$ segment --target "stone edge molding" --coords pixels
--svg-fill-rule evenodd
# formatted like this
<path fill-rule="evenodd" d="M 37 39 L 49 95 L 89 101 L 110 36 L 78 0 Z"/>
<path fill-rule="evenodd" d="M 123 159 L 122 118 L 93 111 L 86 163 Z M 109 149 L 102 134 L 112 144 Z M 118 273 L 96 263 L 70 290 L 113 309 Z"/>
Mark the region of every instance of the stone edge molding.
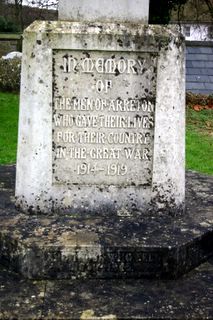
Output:
<path fill-rule="evenodd" d="M 98 214 L 105 214 L 132 215 L 133 211 L 137 213 L 161 211 L 165 213 L 179 213 L 183 211 L 185 195 L 185 81 L 184 40 L 174 27 L 168 28 L 160 26 L 131 25 L 87 23 L 69 22 L 41 22 L 35 21 L 24 33 L 19 125 L 16 185 L 16 192 L 17 206 L 26 212 L 31 213 L 72 212 Z M 158 52 L 154 147 L 152 186 L 148 189 L 132 186 L 127 187 L 86 185 L 57 186 L 52 184 L 52 92 L 53 88 L 52 69 L 52 53 L 53 49 L 122 51 Z"/>

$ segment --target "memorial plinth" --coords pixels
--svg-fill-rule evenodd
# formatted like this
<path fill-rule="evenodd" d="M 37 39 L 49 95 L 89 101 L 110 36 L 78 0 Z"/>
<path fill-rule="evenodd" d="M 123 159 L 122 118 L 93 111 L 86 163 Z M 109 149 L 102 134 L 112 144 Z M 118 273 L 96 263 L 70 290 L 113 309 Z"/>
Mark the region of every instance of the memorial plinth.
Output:
<path fill-rule="evenodd" d="M 77 214 L 130 216 L 150 213 L 179 214 L 183 212 L 185 192 L 184 146 L 185 134 L 184 128 L 185 114 L 184 93 L 185 89 L 184 74 L 184 42 L 181 35 L 176 30 L 158 26 L 151 26 L 134 24 L 59 22 L 34 22 L 24 33 L 22 73 L 22 86 L 20 102 L 19 138 L 16 183 L 17 204 L 24 212 L 37 213 Z"/>
<path fill-rule="evenodd" d="M 18 272 L 24 277 L 34 279 L 108 278 L 176 278 L 187 272 L 210 257 L 213 252 L 212 204 L 213 197 L 212 193 L 213 177 L 192 172 L 187 172 L 186 178 L 186 211 L 184 215 L 174 217 L 167 215 L 143 215 L 136 217 L 101 216 L 81 215 L 66 216 L 60 215 L 30 215 L 19 212 L 14 208 L 14 192 L 15 166 L 0 166 L 0 218 L 0 255 L 1 263 L 9 269 Z"/>
<path fill-rule="evenodd" d="M 0 241 L 0 256 L 3 264 L 30 279 L 105 278 L 176 278 L 198 265 L 211 255 L 213 241 L 211 204 L 201 197 L 203 189 L 210 194 L 210 180 L 206 179 L 198 183 L 199 175 L 189 175 L 187 202 L 187 208 L 185 212 L 185 97 L 184 40 L 175 28 L 128 23 L 92 22 L 85 13 L 85 22 L 60 21 L 56 22 L 35 22 L 24 32 L 18 151 L 16 177 L 16 205 L 20 211 L 14 210 L 12 199 L 6 200 L 4 190 L 0 194 L 9 207 L 7 212 L 1 210 Z M 99 1 L 97 22 L 101 18 Z M 12 174 L 9 167 L 5 179 Z M 73 1 L 68 7 L 77 6 Z M 129 3 L 117 1 L 117 5 Z M 7 191 L 12 194 L 11 188 Z"/>

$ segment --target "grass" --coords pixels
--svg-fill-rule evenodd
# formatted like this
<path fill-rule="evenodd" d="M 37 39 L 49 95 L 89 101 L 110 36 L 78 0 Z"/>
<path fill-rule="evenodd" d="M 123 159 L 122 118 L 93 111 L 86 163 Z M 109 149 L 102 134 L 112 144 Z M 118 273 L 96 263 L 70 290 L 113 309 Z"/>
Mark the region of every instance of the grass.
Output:
<path fill-rule="evenodd" d="M 213 174 L 213 110 L 202 110 L 198 112 L 187 107 L 187 113 L 186 144 L 186 167 L 189 169 L 209 174 Z M 0 130 L 0 164 L 10 164 L 16 162 L 17 136 L 18 128 L 18 105 L 19 97 L 17 94 L 5 93 L 0 93 L 0 119 L 1 123 Z"/>
<path fill-rule="evenodd" d="M 19 97 L 17 94 L 7 93 L 0 93 L 0 164 L 8 164 L 15 163 L 16 161 L 17 138 L 18 124 L 18 105 Z"/>
<path fill-rule="evenodd" d="M 213 110 L 202 110 L 198 112 L 191 109 L 187 107 L 186 125 L 187 123 L 186 130 L 186 168 L 189 169 L 201 172 L 208 174 L 213 174 Z"/>

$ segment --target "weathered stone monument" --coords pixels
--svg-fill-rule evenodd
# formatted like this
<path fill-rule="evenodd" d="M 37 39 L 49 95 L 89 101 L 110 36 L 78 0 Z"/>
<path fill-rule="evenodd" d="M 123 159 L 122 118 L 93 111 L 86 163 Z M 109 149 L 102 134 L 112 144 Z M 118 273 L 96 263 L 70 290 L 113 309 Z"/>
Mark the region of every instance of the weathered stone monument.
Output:
<path fill-rule="evenodd" d="M 175 30 L 159 26 L 147 26 L 148 10 L 148 0 L 144 1 L 117 1 L 115 9 L 110 1 L 83 1 L 60 1 L 59 18 L 76 21 L 36 22 L 27 29 L 24 36 L 21 103 L 16 189 L 17 204 L 26 212 L 45 213 L 56 212 L 60 214 L 67 213 L 113 214 L 121 216 L 158 212 L 180 214 L 184 207 L 185 180 L 184 155 L 184 108 L 184 40 Z"/>
<path fill-rule="evenodd" d="M 148 25 L 148 0 L 109 1 L 70 1 L 60 0 L 59 21 L 51 22 L 35 22 L 24 32 L 17 169 L 16 176 L 16 205 L 21 211 L 3 219 L 3 230 L 0 234 L 1 256 L 5 263 L 28 278 L 117 277 L 176 277 L 191 269 L 209 256 L 211 252 L 212 234 L 210 230 L 208 208 L 196 216 L 191 210 L 185 211 L 185 173 L 184 158 L 185 122 L 184 39 L 175 28 Z"/>

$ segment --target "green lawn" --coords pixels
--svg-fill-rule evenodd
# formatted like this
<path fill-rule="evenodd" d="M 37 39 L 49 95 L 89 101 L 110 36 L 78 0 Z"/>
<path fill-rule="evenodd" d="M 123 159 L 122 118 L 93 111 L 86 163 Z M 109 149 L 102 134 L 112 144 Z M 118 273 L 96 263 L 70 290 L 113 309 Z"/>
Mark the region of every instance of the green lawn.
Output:
<path fill-rule="evenodd" d="M 186 165 L 187 169 L 191 169 L 197 171 L 209 174 L 213 174 L 213 110 L 204 110 L 197 112 L 191 109 L 187 108 L 187 118 L 186 141 Z M 15 94 L 4 93 L 0 93 L 0 119 L 1 123 L 0 130 L 0 164 L 8 164 L 16 162 L 17 132 L 18 130 L 18 106 L 19 96 Z"/>
<path fill-rule="evenodd" d="M 18 110 L 19 96 L 15 94 L 4 93 L 0 93 L 0 164 L 4 164 L 15 163 L 16 161 L 17 134 L 18 128 Z"/>
<path fill-rule="evenodd" d="M 191 169 L 197 171 L 209 174 L 213 174 L 213 110 L 202 110 L 198 112 L 191 109 L 187 108 L 187 112 L 186 123 L 187 123 L 186 130 L 186 165 L 187 169 Z"/>

